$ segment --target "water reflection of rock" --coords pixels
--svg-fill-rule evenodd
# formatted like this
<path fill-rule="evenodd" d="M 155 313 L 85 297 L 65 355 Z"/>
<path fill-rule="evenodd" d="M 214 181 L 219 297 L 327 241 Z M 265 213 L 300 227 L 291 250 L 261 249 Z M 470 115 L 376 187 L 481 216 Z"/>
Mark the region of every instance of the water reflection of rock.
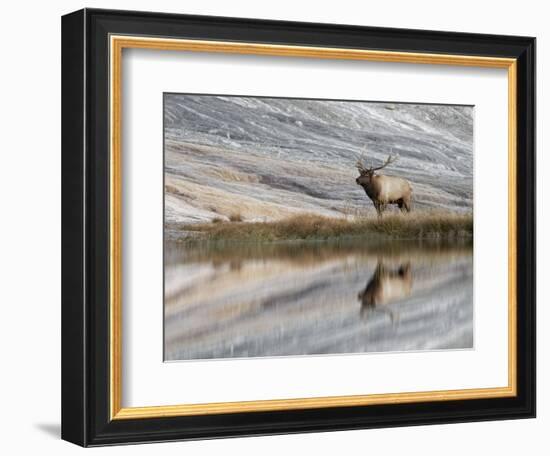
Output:
<path fill-rule="evenodd" d="M 440 244 L 393 243 L 391 247 L 355 241 L 341 242 L 222 245 L 168 246 L 166 252 L 165 291 L 165 353 L 168 360 L 263 356 L 272 356 L 414 350 L 471 347 L 473 337 L 472 258 L 470 245 L 448 247 Z M 358 290 L 364 291 L 359 308 L 385 309 L 381 311 L 358 311 Z M 387 313 L 398 315 L 399 324 L 393 324 Z M 370 281 L 365 288 L 365 277 Z"/>

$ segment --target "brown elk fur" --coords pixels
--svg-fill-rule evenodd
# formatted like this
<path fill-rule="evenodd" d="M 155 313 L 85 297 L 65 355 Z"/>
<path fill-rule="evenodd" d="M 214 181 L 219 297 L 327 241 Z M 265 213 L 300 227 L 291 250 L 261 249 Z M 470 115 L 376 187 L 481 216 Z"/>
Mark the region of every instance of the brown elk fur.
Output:
<path fill-rule="evenodd" d="M 412 187 L 406 179 L 385 175 L 375 174 L 376 171 L 381 169 L 396 160 L 390 156 L 382 166 L 375 168 L 366 168 L 359 159 L 357 165 L 360 175 L 356 180 L 357 184 L 362 186 L 367 196 L 371 199 L 378 214 L 380 216 L 388 204 L 396 204 L 402 212 L 409 212 L 412 208 Z"/>

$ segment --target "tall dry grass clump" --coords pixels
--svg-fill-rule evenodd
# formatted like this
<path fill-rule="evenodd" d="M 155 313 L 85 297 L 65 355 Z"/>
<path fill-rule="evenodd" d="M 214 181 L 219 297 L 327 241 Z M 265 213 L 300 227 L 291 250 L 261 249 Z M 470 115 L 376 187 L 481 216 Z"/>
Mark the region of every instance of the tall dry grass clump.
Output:
<path fill-rule="evenodd" d="M 387 214 L 380 218 L 376 217 L 357 217 L 353 219 L 333 218 L 309 214 L 296 215 L 279 221 L 231 223 L 226 222 L 193 224 L 183 225 L 183 230 L 194 233 L 194 239 L 224 240 L 273 241 L 289 240 L 328 239 L 362 236 L 366 237 L 400 239 L 442 239 L 467 238 L 473 236 L 473 219 L 472 214 L 456 214 L 444 212 L 415 212 L 408 214 Z"/>

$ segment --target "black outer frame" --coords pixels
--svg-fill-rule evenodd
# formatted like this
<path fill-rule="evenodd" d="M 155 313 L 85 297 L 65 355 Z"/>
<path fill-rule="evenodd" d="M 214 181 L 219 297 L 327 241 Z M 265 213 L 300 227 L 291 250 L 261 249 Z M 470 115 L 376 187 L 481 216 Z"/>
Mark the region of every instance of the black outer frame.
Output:
<path fill-rule="evenodd" d="M 323 431 L 522 418 L 535 416 L 535 39 L 526 37 L 472 34 L 199 16 L 89 9 L 84 9 L 62 17 L 62 438 L 82 446 Z M 377 405 L 266 412 L 253 412 L 199 416 L 110 421 L 109 412 L 109 61 L 108 38 L 110 34 L 142 35 L 196 39 L 237 41 L 396 51 L 507 57 L 518 59 L 517 72 L 517 166 L 517 254 L 517 396 L 512 398 L 461 400 L 407 404 Z"/>

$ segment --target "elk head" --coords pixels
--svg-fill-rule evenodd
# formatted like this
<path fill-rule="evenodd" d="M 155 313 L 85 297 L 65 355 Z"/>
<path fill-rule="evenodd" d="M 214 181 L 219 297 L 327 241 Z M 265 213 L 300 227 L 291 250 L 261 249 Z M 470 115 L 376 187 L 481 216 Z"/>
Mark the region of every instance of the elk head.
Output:
<path fill-rule="evenodd" d="M 390 154 L 386 160 L 382 165 L 378 167 L 366 166 L 361 158 L 358 159 L 356 166 L 360 174 L 360 175 L 356 180 L 357 185 L 368 185 L 375 174 L 375 172 L 384 168 L 390 164 L 396 161 L 398 157 Z"/>

